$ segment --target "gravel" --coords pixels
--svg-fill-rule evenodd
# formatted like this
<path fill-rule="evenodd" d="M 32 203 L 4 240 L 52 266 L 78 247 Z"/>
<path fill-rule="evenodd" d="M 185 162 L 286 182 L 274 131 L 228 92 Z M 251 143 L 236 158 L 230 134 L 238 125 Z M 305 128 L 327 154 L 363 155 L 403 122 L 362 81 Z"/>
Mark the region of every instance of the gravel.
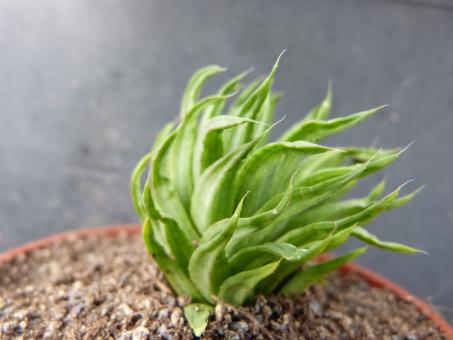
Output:
<path fill-rule="evenodd" d="M 139 236 L 124 234 L 114 238 L 101 237 L 73 238 L 16 258 L 9 263 L 0 266 L 0 339 L 110 339 L 133 340 L 158 339 L 192 339 L 194 336 L 183 315 L 183 306 L 189 302 L 188 298 L 175 296 L 150 257 L 145 252 L 145 248 Z M 304 293 L 289 297 L 279 296 L 259 296 L 252 305 L 237 308 L 224 304 L 216 306 L 203 337 L 209 339 L 384 339 L 395 340 L 444 339 L 436 327 L 420 313 L 411 302 L 403 300 L 387 291 L 371 287 L 359 277 L 352 275 L 341 277 L 337 274 L 332 274 L 323 285 L 314 285 Z"/>

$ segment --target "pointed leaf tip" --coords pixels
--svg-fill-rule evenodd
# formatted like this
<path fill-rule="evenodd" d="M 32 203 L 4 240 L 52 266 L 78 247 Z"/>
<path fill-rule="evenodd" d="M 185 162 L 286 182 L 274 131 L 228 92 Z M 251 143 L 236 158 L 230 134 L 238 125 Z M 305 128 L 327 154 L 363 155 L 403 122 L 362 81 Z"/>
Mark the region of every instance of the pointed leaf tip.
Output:
<path fill-rule="evenodd" d="M 278 65 L 283 55 L 286 53 L 287 49 L 283 49 L 285 50 L 282 50 L 278 56 L 275 64 Z"/>
<path fill-rule="evenodd" d="M 362 227 L 358 227 L 353 230 L 352 235 L 361 241 L 376 247 L 391 251 L 402 253 L 426 253 L 425 251 L 409 246 L 400 243 L 394 242 L 383 241 L 379 239 L 376 235 L 372 234 L 363 228 Z"/>
<path fill-rule="evenodd" d="M 398 153 L 400 155 L 402 154 L 414 145 L 415 141 L 410 142 L 406 147 L 405 147 L 401 149 Z"/>
<path fill-rule="evenodd" d="M 210 314 L 213 310 L 213 307 L 209 305 L 200 303 L 193 303 L 185 306 L 184 311 L 185 316 L 196 337 L 200 337 L 205 330 L 208 324 L 208 319 Z"/>

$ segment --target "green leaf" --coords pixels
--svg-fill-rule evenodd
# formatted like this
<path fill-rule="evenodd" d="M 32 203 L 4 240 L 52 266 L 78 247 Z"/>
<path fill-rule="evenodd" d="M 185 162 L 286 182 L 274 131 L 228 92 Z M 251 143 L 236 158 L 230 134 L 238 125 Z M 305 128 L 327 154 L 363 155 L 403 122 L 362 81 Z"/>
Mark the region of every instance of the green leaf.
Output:
<path fill-rule="evenodd" d="M 241 80 L 250 72 L 246 71 L 238 75 L 227 82 L 218 92 L 218 96 L 229 96 L 233 94 L 237 89 Z M 219 102 L 209 107 L 204 114 L 200 126 L 207 120 L 211 118 L 219 116 L 222 112 L 225 106 L 225 102 Z"/>
<path fill-rule="evenodd" d="M 337 166 L 339 167 L 328 168 L 324 168 L 314 172 L 302 180 L 298 180 L 298 185 L 303 186 L 312 186 L 320 183 L 324 181 L 350 173 L 354 166 Z"/>
<path fill-rule="evenodd" d="M 402 244 L 394 242 L 381 241 L 374 235 L 370 233 L 361 227 L 357 227 L 352 233 L 352 237 L 353 236 L 362 241 L 373 246 L 387 250 L 403 253 L 419 253 L 417 252 L 426 253 L 424 251 Z"/>
<path fill-rule="evenodd" d="M 277 204 L 277 205 L 269 210 L 255 214 L 249 217 L 240 218 L 239 225 L 240 228 L 254 226 L 262 226 L 267 224 L 273 221 L 283 212 L 286 207 L 290 204 L 294 189 L 293 185 L 293 181 L 295 176 L 295 173 L 289 181 L 289 183 L 286 190 L 283 194 L 280 201 Z"/>
<path fill-rule="evenodd" d="M 369 207 L 378 196 L 380 196 L 385 187 L 385 181 L 383 181 L 374 187 L 368 196 L 364 198 L 357 198 L 340 201 L 327 201 L 308 211 L 294 221 L 293 225 L 299 227 L 320 221 L 329 221 L 338 220 L 358 213 Z M 334 222 L 338 224 L 338 221 Z"/>
<path fill-rule="evenodd" d="M 368 162 L 355 167 L 351 167 L 349 171 L 343 175 L 328 179 L 324 181 L 311 186 L 305 186 L 295 187 L 293 191 L 293 201 L 289 209 L 283 213 L 286 215 L 282 218 L 291 218 L 295 213 L 304 212 L 308 208 L 310 208 L 317 204 L 319 204 L 336 193 L 337 191 L 341 189 L 350 182 L 360 177 L 370 164 L 372 160 Z M 280 198 L 277 196 L 265 203 L 260 210 L 265 209 L 269 206 L 276 203 L 272 202 Z"/>
<path fill-rule="evenodd" d="M 370 206 L 368 199 L 358 198 L 360 199 L 353 199 L 341 201 L 327 202 L 329 203 L 322 204 L 307 211 L 302 215 L 293 222 L 294 227 L 300 227 L 314 223 L 318 221 L 336 221 L 342 218 L 350 216 L 360 212 Z"/>
<path fill-rule="evenodd" d="M 352 158 L 356 162 L 367 162 L 371 157 L 375 157 L 377 153 L 381 156 L 389 155 L 397 153 L 403 153 L 410 145 L 402 149 L 397 148 L 391 149 L 379 149 L 368 147 L 362 148 L 364 147 L 343 147 L 342 149 L 346 154 L 348 156 Z"/>
<path fill-rule="evenodd" d="M 378 154 L 370 164 L 368 168 L 362 173 L 361 177 L 365 177 L 382 169 L 393 163 L 394 161 L 398 159 L 401 154 L 401 151 L 392 153 L 390 154 L 383 153 L 382 151 L 378 151 Z"/>
<path fill-rule="evenodd" d="M 331 110 L 332 104 L 332 97 L 331 84 L 329 83 L 326 95 L 322 102 L 311 110 L 307 115 L 304 120 L 306 121 L 309 120 L 326 120 L 329 115 Z"/>
<path fill-rule="evenodd" d="M 256 120 L 266 124 L 258 125 L 254 127 L 253 137 L 256 138 L 263 134 L 266 128 L 266 125 L 270 125 L 273 123 L 276 105 L 280 99 L 281 95 L 277 94 L 277 95 L 269 93 L 268 94 L 263 104 L 262 109 L 258 112 Z M 260 142 L 259 146 L 264 146 L 267 142 L 267 138 L 263 138 Z"/>
<path fill-rule="evenodd" d="M 377 184 L 370 192 L 367 198 L 367 199 L 370 203 L 379 198 L 385 189 L 386 179 L 385 181 L 385 178 Z"/>
<path fill-rule="evenodd" d="M 396 201 L 399 192 L 402 186 L 401 186 L 377 202 L 369 203 L 368 198 L 362 199 L 356 199 L 340 202 L 335 202 L 321 206 L 306 213 L 289 225 L 289 231 L 279 238 L 280 241 L 290 242 L 296 246 L 300 246 L 305 244 L 301 242 L 309 241 L 314 232 L 312 229 L 317 227 L 316 221 L 320 219 L 326 219 L 333 218 L 337 220 L 329 222 L 318 222 L 320 225 L 332 223 L 339 230 L 345 231 L 347 236 L 338 245 L 331 244 L 327 250 L 337 246 L 345 241 L 349 235 L 348 229 L 359 224 L 363 225 L 369 222 L 385 210 L 392 208 L 392 203 Z M 411 193 L 408 197 L 414 197 Z"/>
<path fill-rule="evenodd" d="M 189 240 L 180 227 L 173 219 L 168 218 L 164 218 L 162 222 L 164 229 L 166 240 L 170 248 L 173 255 L 182 268 L 187 272 L 187 267 L 190 259 L 195 249 L 195 248 L 191 241 Z"/>
<path fill-rule="evenodd" d="M 272 276 L 270 276 L 264 281 L 260 285 L 259 290 L 266 294 L 271 292 L 275 290 L 281 283 L 285 281 L 288 276 L 296 271 L 299 266 L 319 255 L 325 251 L 326 247 L 328 247 L 331 241 L 331 237 L 329 236 L 324 239 L 319 241 L 316 241 L 311 245 L 307 248 L 305 253 L 298 261 L 294 262 L 282 261 L 282 263 Z"/>
<path fill-rule="evenodd" d="M 235 203 L 232 197 L 234 197 L 235 189 L 234 183 L 239 169 L 243 161 L 258 142 L 259 138 L 242 146 L 218 160 L 207 169 L 204 172 L 195 186 L 191 202 L 191 216 L 202 234 L 211 225 L 215 222 L 223 219 L 231 215 Z"/>
<path fill-rule="evenodd" d="M 193 164 L 193 174 L 195 179 L 198 179 L 203 172 L 207 168 L 224 155 L 224 145 L 222 137 L 224 130 L 233 128 L 243 124 L 251 123 L 258 124 L 262 123 L 250 119 L 230 116 L 219 116 L 210 119 L 203 124 L 197 137 L 197 140 L 195 148 Z"/>
<path fill-rule="evenodd" d="M 306 249 L 296 247 L 289 243 L 281 242 L 269 242 L 256 246 L 248 247 L 233 255 L 229 260 L 231 271 L 235 273 L 246 268 L 253 268 L 253 265 L 250 266 L 250 262 L 254 262 L 264 256 L 265 259 L 269 258 L 269 254 L 271 258 L 275 257 L 279 259 L 283 259 L 291 262 L 300 260 L 304 256 L 307 251 Z"/>
<path fill-rule="evenodd" d="M 213 307 L 211 305 L 200 303 L 192 303 L 184 306 L 184 313 L 186 318 L 196 337 L 200 337 L 205 330 L 208 324 L 208 320 L 209 316 L 213 311 Z"/>
<path fill-rule="evenodd" d="M 372 204 L 366 208 L 356 214 L 345 217 L 342 219 L 337 221 L 338 229 L 343 229 L 355 224 L 363 225 L 371 221 L 381 213 L 389 208 L 390 204 L 395 201 L 401 189 L 406 183 L 405 183 L 389 194 L 384 197 L 380 200 Z"/>
<path fill-rule="evenodd" d="M 141 184 L 141 179 L 143 174 L 150 162 L 151 157 L 151 153 L 149 153 L 144 156 L 140 160 L 135 167 L 132 173 L 130 183 L 130 188 L 131 196 L 134 208 L 137 213 L 143 222 L 146 216 L 146 212 L 143 206 L 141 199 L 142 195 Z"/>
<path fill-rule="evenodd" d="M 394 209 L 406 204 L 412 200 L 423 188 L 423 186 L 422 186 L 411 193 L 401 197 L 395 199 L 388 207 L 388 209 Z"/>
<path fill-rule="evenodd" d="M 227 244 L 226 251 L 228 257 L 232 256 L 238 249 L 242 249 L 242 246 L 247 246 L 247 238 L 265 226 L 275 221 L 291 202 L 293 187 L 292 183 L 293 179 L 292 177 L 285 192 L 281 199 L 277 204 L 277 205 L 266 211 L 249 217 L 243 217 L 239 219 L 238 227 L 229 243 Z M 210 233 L 217 233 L 216 229 L 209 228 L 203 236 Z"/>
<path fill-rule="evenodd" d="M 157 135 L 154 142 L 152 149 L 153 153 L 157 151 L 159 148 L 165 141 L 171 133 L 173 131 L 175 124 L 172 122 L 165 124 L 164 126 Z"/>
<path fill-rule="evenodd" d="M 170 123 L 165 125 L 163 129 L 158 134 L 151 152 L 143 156 L 134 169 L 131 176 L 130 189 L 134 208 L 142 221 L 148 216 L 152 216 L 155 211 L 154 205 L 152 205 L 148 183 L 147 181 L 142 193 L 141 186 L 141 179 L 147 167 L 150 165 L 151 161 L 152 153 L 156 151 L 172 131 L 174 124 Z M 144 198 L 147 201 L 143 201 Z"/>
<path fill-rule="evenodd" d="M 241 108 L 242 106 L 251 95 L 253 93 L 254 93 L 257 88 L 263 80 L 263 78 L 258 78 L 250 83 L 250 84 L 243 89 L 237 98 L 233 102 L 230 107 L 228 111 L 228 115 L 233 116 L 238 116 Z"/>
<path fill-rule="evenodd" d="M 223 72 L 227 69 L 216 65 L 211 65 L 200 69 L 194 74 L 188 83 L 184 92 L 183 97 L 181 103 L 181 108 L 180 110 L 181 114 L 181 118 L 184 118 L 192 108 L 198 100 L 199 94 L 204 83 L 212 76 L 218 73 Z"/>
<path fill-rule="evenodd" d="M 241 238 L 234 238 L 235 241 L 233 251 L 247 246 L 251 246 L 277 239 L 293 227 L 299 226 L 296 221 L 309 209 L 323 202 L 351 181 L 358 177 L 368 164 L 367 163 L 353 170 L 348 174 L 324 182 L 312 187 L 308 187 L 294 188 L 290 205 L 282 212 L 276 220 L 263 227 L 258 230 L 252 230 L 245 234 L 241 235 Z M 276 202 L 265 203 L 263 208 L 267 209 L 269 205 L 274 206 Z M 227 249 L 228 253 L 233 250 Z M 291 223 L 293 219 L 295 222 Z"/>
<path fill-rule="evenodd" d="M 233 234 L 238 222 L 242 208 L 243 201 L 242 199 L 231 218 L 217 222 L 222 227 L 220 233 L 208 240 L 202 240 L 199 246 L 194 252 L 189 263 L 189 273 L 192 280 L 201 292 L 207 301 L 212 302 L 212 295 L 217 293 L 218 286 L 224 279 L 226 268 L 220 266 L 225 260 L 225 247 Z"/>
<path fill-rule="evenodd" d="M 238 117 L 242 107 L 245 102 L 256 89 L 262 81 L 260 77 L 249 84 L 249 85 L 244 88 L 232 103 L 228 109 L 228 116 L 233 116 Z M 232 145 L 233 139 L 236 134 L 235 128 L 224 132 L 224 148 L 226 152 L 230 152 L 233 150 Z"/>
<path fill-rule="evenodd" d="M 221 286 L 219 292 L 219 297 L 230 304 L 237 305 L 241 305 L 249 301 L 254 295 L 254 290 L 258 283 L 273 273 L 279 265 L 280 261 L 276 261 L 255 269 L 241 272 L 226 279 Z"/>
<path fill-rule="evenodd" d="M 255 120 L 258 120 L 258 116 L 272 87 L 273 79 L 278 68 L 279 61 L 283 53 L 283 51 L 277 59 L 269 75 L 251 95 L 246 100 L 241 106 L 238 113 L 238 116 Z M 247 143 L 255 138 L 259 134 L 254 132 L 254 126 L 249 125 L 240 127 L 234 131 L 229 140 L 229 149 L 233 150 L 243 144 Z"/>
<path fill-rule="evenodd" d="M 190 199 L 193 189 L 193 163 L 194 152 L 198 129 L 197 123 L 199 114 L 206 108 L 219 102 L 226 101 L 228 97 L 224 96 L 210 96 L 199 101 L 194 105 L 183 119 L 181 123 L 176 130 L 173 144 L 170 151 L 169 164 L 170 176 L 174 188 L 179 195 L 180 199 L 187 211 L 190 209 Z"/>
<path fill-rule="evenodd" d="M 345 166 L 325 167 L 318 170 L 311 169 L 310 173 L 303 176 L 299 174 L 297 177 L 296 183 L 301 186 L 315 185 L 316 184 L 323 181 L 340 176 L 349 172 L 354 169 L 354 167 L 360 166 L 364 163 L 359 163 L 349 166 Z M 382 152 L 378 150 L 375 154 L 373 159 L 368 163 L 367 167 L 361 174 L 359 178 L 362 178 L 381 170 L 386 167 L 393 163 L 400 156 L 400 152 L 395 152 L 390 154 Z M 379 191 L 379 187 L 375 189 Z"/>
<path fill-rule="evenodd" d="M 152 256 L 177 294 L 191 297 L 195 300 L 202 301 L 203 297 L 184 272 L 178 263 L 169 257 L 162 246 L 155 240 L 155 230 L 156 224 L 150 219 L 146 219 L 143 225 L 143 237 L 148 251 Z"/>
<path fill-rule="evenodd" d="M 281 193 L 291 177 L 297 169 L 299 161 L 303 155 L 310 155 L 317 154 L 332 150 L 328 147 L 303 141 L 295 142 L 283 142 L 271 143 L 251 154 L 244 163 L 239 172 L 237 181 L 238 187 L 237 197 L 241 197 L 245 192 L 250 191 L 251 193 L 244 207 L 244 212 L 245 216 L 249 216 L 260 208 L 270 199 Z"/>
<path fill-rule="evenodd" d="M 338 247 L 346 242 L 349 238 L 351 234 L 357 227 L 357 225 L 353 225 L 349 227 L 339 231 L 335 232 L 330 239 L 330 241 L 328 245 L 325 249 L 324 251 L 327 252 Z"/>
<path fill-rule="evenodd" d="M 148 253 L 154 256 L 157 254 L 162 255 L 166 255 L 166 253 L 164 249 L 155 241 L 152 223 L 151 219 L 147 218 L 144 222 L 142 231 L 144 240 Z"/>
<path fill-rule="evenodd" d="M 300 227 L 289 231 L 278 239 L 278 241 L 283 242 L 289 242 L 296 246 L 300 246 L 326 237 L 333 232 L 336 228 L 336 222 L 326 221 L 322 221 L 320 222 L 316 222 L 306 225 Z"/>
<path fill-rule="evenodd" d="M 354 126 L 367 118 L 385 106 L 383 106 L 370 110 L 361 112 L 344 117 L 333 119 L 328 121 L 320 120 L 304 120 L 292 128 L 279 139 L 282 141 L 291 141 L 302 140 L 314 142 Z"/>
<path fill-rule="evenodd" d="M 347 156 L 343 150 L 335 149 L 334 150 L 320 154 L 309 156 L 304 158 L 300 163 L 300 167 L 297 175 L 295 181 L 296 184 L 302 183 L 306 177 L 310 176 L 313 173 L 323 168 L 334 167 L 341 166 L 342 163 Z"/>
<path fill-rule="evenodd" d="M 311 285 L 319 281 L 324 278 L 327 274 L 337 269 L 343 265 L 347 262 L 351 261 L 358 256 L 366 251 L 368 247 L 363 247 L 352 251 L 340 257 L 314 265 L 300 271 L 287 282 L 282 288 L 280 292 L 284 294 L 290 294 L 304 291 L 306 289 Z"/>
<path fill-rule="evenodd" d="M 146 216 L 157 220 L 161 218 L 161 216 L 159 212 L 156 207 L 151 194 L 151 191 L 149 183 L 149 178 L 148 178 L 143 189 L 142 197 L 141 200 L 144 212 L 145 212 Z"/>
<path fill-rule="evenodd" d="M 400 187 L 377 202 L 369 203 L 368 198 L 362 199 L 354 199 L 346 201 L 326 204 L 305 213 L 286 225 L 289 231 L 280 238 L 281 241 L 291 242 L 291 237 L 299 238 L 303 238 L 305 234 L 302 230 L 296 231 L 314 223 L 320 219 L 332 219 L 335 226 L 338 230 L 342 230 L 358 224 L 363 225 L 369 222 L 381 213 L 389 208 L 391 204 L 397 197 L 401 187 Z M 293 243 L 298 246 L 303 244 L 298 243 Z"/>
<path fill-rule="evenodd" d="M 151 195 L 155 210 L 160 217 L 172 218 L 176 221 L 190 241 L 199 239 L 199 235 L 178 196 L 173 187 L 168 175 L 170 171 L 168 164 L 168 151 L 174 140 L 176 132 L 172 132 L 158 149 L 155 156 L 152 160 L 149 182 L 150 183 Z"/>
<path fill-rule="evenodd" d="M 259 86 L 246 100 L 241 108 L 241 111 L 239 112 L 239 116 L 244 117 L 253 118 L 257 114 L 259 109 L 264 101 L 272 85 L 273 79 L 275 75 L 278 68 L 279 62 L 281 58 L 285 51 L 283 51 L 278 57 L 271 70 L 269 74 Z M 256 108 L 257 100 L 260 104 Z"/>

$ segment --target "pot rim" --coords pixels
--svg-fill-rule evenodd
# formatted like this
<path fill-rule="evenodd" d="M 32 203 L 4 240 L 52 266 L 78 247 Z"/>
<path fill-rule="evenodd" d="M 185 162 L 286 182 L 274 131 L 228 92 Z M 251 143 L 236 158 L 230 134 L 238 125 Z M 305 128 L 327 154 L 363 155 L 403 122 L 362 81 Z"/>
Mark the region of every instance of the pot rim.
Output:
<path fill-rule="evenodd" d="M 436 324 L 438 328 L 442 331 L 448 340 L 453 340 L 453 328 L 428 302 L 416 297 L 400 286 L 386 278 L 376 273 L 357 264 L 351 262 L 344 265 L 339 269 L 340 273 L 345 274 L 352 272 L 357 274 L 367 281 L 372 286 L 386 289 L 405 300 L 410 301 L 415 304 L 419 311 Z M 66 231 L 35 240 L 5 251 L 0 254 L 0 266 L 10 261 L 15 257 L 22 254 L 24 255 L 38 249 L 45 248 L 57 242 L 72 238 L 83 238 L 102 235 L 109 236 L 115 236 L 122 233 L 131 234 L 139 233 L 141 230 L 141 225 L 137 224 L 122 224 L 120 225 L 115 225 Z M 332 257 L 329 253 L 318 258 L 322 261 Z"/>

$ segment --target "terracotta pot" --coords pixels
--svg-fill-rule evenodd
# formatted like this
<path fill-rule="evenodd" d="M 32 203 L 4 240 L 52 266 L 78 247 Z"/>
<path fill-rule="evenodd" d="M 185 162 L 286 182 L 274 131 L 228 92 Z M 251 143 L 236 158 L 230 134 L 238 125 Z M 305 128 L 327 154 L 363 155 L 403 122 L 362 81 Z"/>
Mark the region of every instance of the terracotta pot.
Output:
<path fill-rule="evenodd" d="M 453 340 L 453 327 L 438 313 L 427 303 L 414 296 L 407 291 L 396 284 L 377 274 L 354 263 L 349 263 L 340 268 L 340 272 L 346 274 L 349 272 L 353 272 L 359 275 L 367 281 L 372 286 L 384 288 L 392 292 L 396 295 L 402 298 L 413 302 L 421 312 L 434 322 L 437 326 L 445 335 L 448 340 Z M 140 225 L 134 225 L 121 225 L 75 230 L 54 235 L 28 243 L 19 247 L 12 249 L 0 254 L 0 265 L 11 260 L 13 257 L 30 252 L 36 249 L 47 247 L 55 242 L 61 241 L 70 237 L 80 237 L 82 238 L 97 235 L 114 236 L 120 233 L 126 233 L 130 234 L 139 233 L 141 229 Z M 325 255 L 320 257 L 320 261 L 324 260 L 331 257 L 330 255 Z"/>

